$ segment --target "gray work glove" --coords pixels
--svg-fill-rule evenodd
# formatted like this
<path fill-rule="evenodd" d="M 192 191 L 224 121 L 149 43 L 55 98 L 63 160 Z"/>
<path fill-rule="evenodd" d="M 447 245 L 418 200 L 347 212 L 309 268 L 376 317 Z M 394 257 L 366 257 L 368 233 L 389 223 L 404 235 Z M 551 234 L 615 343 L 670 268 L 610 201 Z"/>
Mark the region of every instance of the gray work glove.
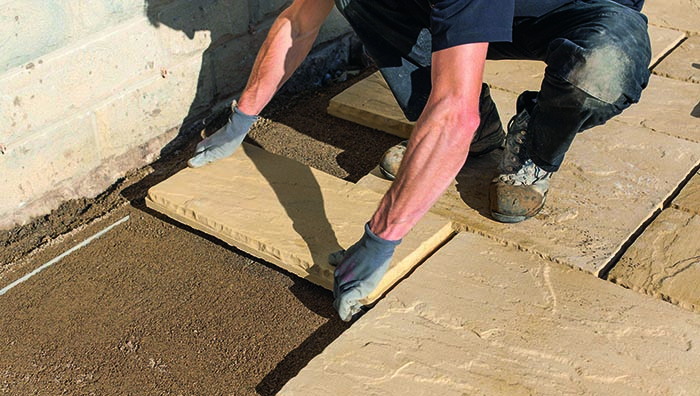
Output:
<path fill-rule="evenodd" d="M 401 240 L 393 241 L 385 240 L 375 235 L 366 223 L 364 236 L 349 249 L 336 252 L 329 255 L 329 263 L 336 266 L 334 274 L 334 306 L 343 321 L 350 321 L 354 315 L 360 311 L 361 307 L 360 300 L 368 296 L 377 286 L 386 272 L 396 247 L 400 244 Z"/>
<path fill-rule="evenodd" d="M 248 115 L 240 111 L 234 102 L 233 108 L 233 112 L 227 124 L 215 133 L 205 139 L 197 145 L 194 155 L 188 162 L 188 165 L 193 168 L 201 167 L 209 163 L 232 155 L 241 144 L 253 124 L 258 118 L 254 115 Z"/>

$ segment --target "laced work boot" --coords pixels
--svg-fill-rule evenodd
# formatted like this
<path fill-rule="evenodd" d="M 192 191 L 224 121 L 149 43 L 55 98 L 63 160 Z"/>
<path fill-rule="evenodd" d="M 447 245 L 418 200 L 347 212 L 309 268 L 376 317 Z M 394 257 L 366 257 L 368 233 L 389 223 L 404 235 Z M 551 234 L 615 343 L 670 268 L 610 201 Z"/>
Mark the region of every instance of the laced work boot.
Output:
<path fill-rule="evenodd" d="M 499 167 L 499 175 L 492 181 L 489 192 L 490 200 L 490 208 L 492 216 L 497 221 L 507 223 L 517 223 L 536 215 L 543 208 L 548 189 L 551 172 L 546 171 L 536 165 L 525 153 L 525 143 L 527 136 L 527 127 L 530 117 L 526 109 L 522 109 L 509 123 L 504 152 Z"/>
<path fill-rule="evenodd" d="M 506 135 L 503 129 L 495 103 L 491 100 L 489 86 L 483 82 L 479 101 L 480 124 L 474 135 L 469 152 L 469 157 L 477 157 L 488 153 L 502 146 Z M 384 154 L 380 162 L 379 168 L 384 177 L 390 180 L 394 180 L 405 152 L 407 144 L 407 140 L 402 142 L 388 149 Z"/>

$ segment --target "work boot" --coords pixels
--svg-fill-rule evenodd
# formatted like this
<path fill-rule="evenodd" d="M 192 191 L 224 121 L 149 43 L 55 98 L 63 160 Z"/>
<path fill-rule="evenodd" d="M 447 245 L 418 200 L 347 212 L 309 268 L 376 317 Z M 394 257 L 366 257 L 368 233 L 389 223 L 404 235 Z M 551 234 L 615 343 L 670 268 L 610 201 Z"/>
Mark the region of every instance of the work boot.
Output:
<path fill-rule="evenodd" d="M 549 180 L 552 173 L 544 170 L 535 164 L 527 155 L 525 148 L 525 143 L 527 135 L 527 127 L 530 117 L 527 109 L 523 108 L 510 120 L 504 152 L 498 169 L 500 174 L 492 182 L 489 190 L 491 215 L 495 220 L 505 223 L 517 223 L 534 216 L 541 210 L 544 205 L 549 185 Z"/>
<path fill-rule="evenodd" d="M 469 157 L 477 157 L 488 153 L 502 146 L 505 138 L 505 135 L 496 106 L 490 96 L 490 91 L 488 85 L 483 83 L 479 101 L 480 124 L 475 133 L 470 146 Z M 405 152 L 408 140 L 406 140 L 388 149 L 384 154 L 380 161 L 379 168 L 384 177 L 390 180 L 394 180 Z"/>

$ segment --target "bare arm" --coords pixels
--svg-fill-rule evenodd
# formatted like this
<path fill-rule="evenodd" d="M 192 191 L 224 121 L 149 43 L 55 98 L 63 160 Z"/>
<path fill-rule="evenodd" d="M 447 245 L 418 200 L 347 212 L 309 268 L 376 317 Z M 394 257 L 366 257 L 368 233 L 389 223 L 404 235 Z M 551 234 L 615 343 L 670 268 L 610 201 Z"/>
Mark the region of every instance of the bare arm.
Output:
<path fill-rule="evenodd" d="M 333 0 L 295 0 L 291 6 L 281 13 L 273 24 L 267 37 L 258 54 L 246 87 L 238 102 L 238 109 L 247 114 L 259 114 L 275 93 L 287 80 L 308 54 L 318 34 L 320 28 L 332 9 L 334 4 Z"/>
<path fill-rule="evenodd" d="M 476 43 L 463 45 L 435 52 L 432 59 L 432 91 L 425 109 L 416 124 L 396 179 L 381 201 L 370 222 L 370 228 L 376 235 L 388 240 L 397 240 L 403 238 L 445 191 L 461 168 L 467 156 L 472 138 L 479 124 L 478 104 L 488 43 Z"/>

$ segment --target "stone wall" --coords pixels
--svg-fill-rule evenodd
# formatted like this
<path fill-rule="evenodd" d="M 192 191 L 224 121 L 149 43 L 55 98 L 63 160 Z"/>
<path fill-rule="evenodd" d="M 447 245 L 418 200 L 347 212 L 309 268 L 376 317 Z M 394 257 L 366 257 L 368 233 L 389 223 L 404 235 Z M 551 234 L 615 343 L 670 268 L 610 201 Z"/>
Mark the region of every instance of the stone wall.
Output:
<path fill-rule="evenodd" d="M 0 11 L 1 50 L 0 55 L 0 179 L 3 187 L 0 196 L 0 230 L 28 222 L 33 216 L 45 214 L 67 199 L 95 196 L 125 174 L 127 170 L 142 166 L 156 159 L 165 146 L 187 130 L 187 126 L 200 119 L 214 108 L 225 105 L 243 89 L 257 51 L 276 17 L 292 0 L 5 0 Z M 319 35 L 315 53 L 325 48 L 322 58 L 347 56 L 347 50 L 336 49 L 350 44 L 350 29 L 335 9 Z M 311 68 L 317 73 L 321 67 L 317 57 Z"/>

